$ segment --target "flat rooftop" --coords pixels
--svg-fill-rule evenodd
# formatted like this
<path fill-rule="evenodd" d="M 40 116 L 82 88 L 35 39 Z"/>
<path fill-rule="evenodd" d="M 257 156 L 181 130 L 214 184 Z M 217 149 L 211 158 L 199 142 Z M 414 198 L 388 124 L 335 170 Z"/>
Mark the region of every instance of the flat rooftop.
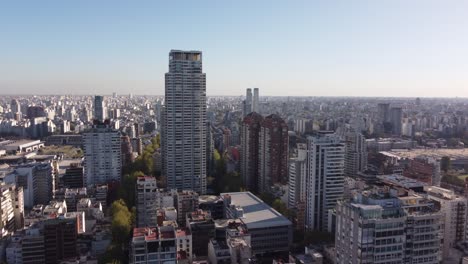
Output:
<path fill-rule="evenodd" d="M 436 149 L 430 148 L 432 149 L 422 149 L 400 150 L 392 150 L 387 152 L 399 157 L 413 159 L 420 156 L 425 156 L 440 159 L 446 155 L 452 159 L 468 159 L 468 149 L 450 149 L 440 148 Z"/>
<path fill-rule="evenodd" d="M 410 178 L 395 174 L 391 174 L 393 175 L 381 175 L 377 176 L 378 179 L 385 183 L 405 188 L 415 188 L 427 186 L 427 184 L 423 182 Z"/>
<path fill-rule="evenodd" d="M 231 204 L 242 207 L 244 212 L 243 216 L 240 220 L 246 225 L 248 229 L 263 228 L 267 227 L 284 226 L 288 226 L 292 224 L 287 218 L 272 208 L 260 199 L 250 192 L 234 192 L 232 193 L 222 193 L 221 196 L 227 195 L 231 195 Z"/>

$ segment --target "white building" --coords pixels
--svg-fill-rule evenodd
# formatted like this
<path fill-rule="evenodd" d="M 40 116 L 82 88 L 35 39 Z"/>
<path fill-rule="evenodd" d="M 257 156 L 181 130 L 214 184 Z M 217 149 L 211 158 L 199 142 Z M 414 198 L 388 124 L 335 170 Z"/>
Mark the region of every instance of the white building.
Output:
<path fill-rule="evenodd" d="M 297 156 L 290 158 L 289 162 L 289 166 L 288 193 L 288 208 L 294 208 L 298 202 L 303 201 L 301 202 L 306 202 L 306 190 L 307 168 L 307 144 L 298 144 L 297 152 Z"/>
<path fill-rule="evenodd" d="M 374 193 L 366 192 L 350 201 L 339 201 L 336 208 L 336 231 L 335 235 L 336 263 L 340 264 L 357 263 L 367 264 L 374 263 L 390 264 L 397 263 L 419 263 L 436 264 L 441 262 L 441 239 L 439 229 L 442 224 L 443 216 L 439 209 L 435 208 L 432 202 L 420 196 L 414 195 L 399 198 L 393 197 L 388 193 Z"/>
<path fill-rule="evenodd" d="M 359 172 L 365 171 L 367 167 L 367 161 L 368 157 L 366 141 L 365 137 L 361 133 L 355 132 L 348 132 L 344 134 L 345 147 L 346 151 L 345 160 L 345 172 L 346 176 L 357 176 Z"/>
<path fill-rule="evenodd" d="M 454 247 L 459 242 L 466 240 L 466 230 L 467 226 L 466 222 L 467 206 L 467 202 L 466 198 L 456 195 L 453 191 L 434 186 L 427 186 L 423 188 L 426 192 L 428 198 L 438 203 L 444 216 L 442 228 L 443 234 L 443 258 L 446 259 L 450 257 L 450 249 Z"/>
<path fill-rule="evenodd" d="M 344 172 L 345 150 L 344 144 L 340 143 L 340 139 L 337 135 L 326 132 L 318 132 L 316 135 L 307 137 L 308 145 L 308 165 L 307 190 L 306 213 L 306 219 L 305 223 L 307 228 L 311 230 L 326 230 L 328 219 L 328 210 L 335 208 L 337 201 L 343 196 L 344 188 Z"/>
<path fill-rule="evenodd" d="M 137 178 L 136 187 L 136 200 L 137 222 L 137 227 L 157 226 L 158 191 L 155 177 L 141 176 Z"/>
<path fill-rule="evenodd" d="M 43 163 L 35 163 L 18 166 L 13 172 L 6 175 L 3 182 L 10 184 L 14 184 L 19 187 L 23 187 L 24 201 L 24 207 L 31 208 L 36 204 L 40 203 L 45 204 L 52 199 L 53 191 L 53 170 L 50 163 L 45 162 Z"/>
<path fill-rule="evenodd" d="M 189 51 L 171 50 L 169 57 L 169 71 L 165 76 L 165 103 L 162 139 L 162 145 L 164 161 L 164 176 L 166 176 L 168 188 L 182 190 L 193 190 L 201 194 L 206 193 L 206 98 L 206 75 L 202 71 L 202 53 L 199 51 Z"/>
<path fill-rule="evenodd" d="M 0 183 L 0 221 L 1 229 L 0 238 L 13 234 L 17 230 L 22 229 L 24 224 L 24 212 L 23 195 L 23 191 L 22 187 L 17 187 L 13 184 Z"/>
<path fill-rule="evenodd" d="M 84 183 L 88 186 L 96 184 L 104 184 L 110 181 L 120 181 L 121 175 L 121 151 L 120 132 L 116 130 L 112 129 L 105 125 L 98 125 L 93 127 L 90 131 L 83 133 L 84 159 Z"/>

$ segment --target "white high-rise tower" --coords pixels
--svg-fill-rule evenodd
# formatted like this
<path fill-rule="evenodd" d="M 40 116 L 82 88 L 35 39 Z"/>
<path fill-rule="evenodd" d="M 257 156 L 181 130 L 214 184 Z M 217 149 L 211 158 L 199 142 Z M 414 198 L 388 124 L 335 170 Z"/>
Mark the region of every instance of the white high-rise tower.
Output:
<path fill-rule="evenodd" d="M 165 76 L 165 104 L 163 122 L 164 126 L 162 135 L 163 139 L 164 173 L 167 179 L 168 188 L 182 190 L 193 190 L 201 194 L 206 193 L 206 80 L 206 76 L 202 71 L 202 52 L 198 51 L 191 51 L 171 50 L 169 57 L 169 71 Z"/>
<path fill-rule="evenodd" d="M 340 142 L 339 136 L 326 132 L 318 132 L 316 135 L 307 137 L 308 145 L 308 165 L 307 190 L 306 225 L 308 229 L 315 230 L 326 231 L 328 220 L 328 210 L 335 208 L 337 201 L 343 196 L 344 186 L 345 145 Z"/>

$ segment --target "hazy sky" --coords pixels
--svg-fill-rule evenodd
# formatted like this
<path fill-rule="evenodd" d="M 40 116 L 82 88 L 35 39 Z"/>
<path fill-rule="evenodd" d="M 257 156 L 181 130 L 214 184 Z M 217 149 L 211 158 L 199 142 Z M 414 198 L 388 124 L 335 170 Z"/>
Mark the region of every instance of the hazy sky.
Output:
<path fill-rule="evenodd" d="M 0 94 L 109 94 L 113 93 L 164 94 L 164 75 L 168 67 L 168 54 L 171 49 L 194 49 L 203 51 L 204 71 L 207 75 L 207 95 L 244 95 L 246 87 L 259 87 L 261 95 L 356 96 L 423 96 L 468 97 L 468 1 L 452 1 L 448 0 L 430 1 L 403 0 L 339 1 L 250 0 L 246 1 L 130 1 L 102 0 L 58 1 L 33 0 L 29 1 L 1 1 L 0 6 Z"/>

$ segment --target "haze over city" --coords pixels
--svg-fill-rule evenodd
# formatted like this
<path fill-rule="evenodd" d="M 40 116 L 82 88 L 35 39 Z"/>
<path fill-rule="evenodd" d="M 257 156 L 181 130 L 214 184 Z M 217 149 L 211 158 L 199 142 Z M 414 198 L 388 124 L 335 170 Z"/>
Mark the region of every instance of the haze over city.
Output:
<path fill-rule="evenodd" d="M 129 94 L 163 95 L 168 52 L 172 49 L 203 50 L 204 70 L 207 74 L 207 95 L 238 95 L 247 87 L 262 87 L 262 95 L 287 96 L 383 96 L 406 97 L 468 97 L 467 57 L 468 33 L 468 2 L 464 1 L 191 1 L 140 1 L 136 3 L 123 1 L 29 1 L 25 2 L 9 1 L 0 4 L 0 30 L 2 37 L 0 44 L 0 94 Z"/>

